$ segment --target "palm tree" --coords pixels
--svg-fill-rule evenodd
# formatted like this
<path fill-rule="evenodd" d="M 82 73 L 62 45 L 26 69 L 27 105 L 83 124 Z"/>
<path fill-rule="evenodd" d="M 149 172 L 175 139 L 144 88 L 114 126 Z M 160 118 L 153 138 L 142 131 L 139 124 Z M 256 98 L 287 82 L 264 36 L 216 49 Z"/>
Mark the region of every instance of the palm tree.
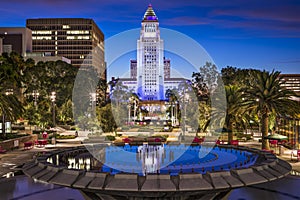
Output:
<path fill-rule="evenodd" d="M 264 138 L 268 135 L 268 131 L 269 116 L 273 113 L 284 115 L 288 115 L 293 116 L 299 112 L 299 104 L 295 101 L 290 98 L 293 96 L 297 96 L 293 91 L 289 90 L 284 86 L 285 82 L 280 76 L 280 72 L 276 71 L 269 72 L 265 71 L 258 71 L 251 73 L 253 80 L 248 86 L 245 90 L 243 98 L 244 98 L 248 109 L 257 113 L 260 119 L 260 123 L 262 135 L 262 149 L 269 149 L 269 142 Z"/>
<path fill-rule="evenodd" d="M 165 95 L 168 100 L 170 106 L 169 107 L 167 110 L 169 116 L 171 120 L 171 126 L 176 126 L 178 121 L 179 107 L 178 109 L 179 104 L 178 100 L 179 96 L 178 92 L 175 90 L 167 89 L 166 93 Z"/>
<path fill-rule="evenodd" d="M 232 139 L 233 141 L 233 134 L 234 124 L 240 123 L 242 119 L 241 116 L 242 113 L 244 113 L 243 106 L 243 102 L 241 89 L 238 86 L 234 85 L 226 85 L 225 88 L 227 104 L 226 114 L 225 123 L 226 127 L 228 131 L 228 144 Z"/>

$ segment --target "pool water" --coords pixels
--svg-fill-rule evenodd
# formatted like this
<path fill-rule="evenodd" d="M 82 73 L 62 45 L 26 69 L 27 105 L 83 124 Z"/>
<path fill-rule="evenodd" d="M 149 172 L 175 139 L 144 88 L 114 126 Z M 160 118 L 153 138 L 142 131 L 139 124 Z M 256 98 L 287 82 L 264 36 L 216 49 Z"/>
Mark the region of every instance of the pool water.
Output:
<path fill-rule="evenodd" d="M 119 146 L 108 146 L 101 150 L 101 155 L 96 159 L 91 154 L 87 153 L 73 155 L 69 155 L 67 164 L 69 169 L 83 169 L 90 171 L 108 172 L 112 174 L 123 173 L 136 173 L 140 175 L 153 174 L 166 174 L 177 175 L 180 173 L 199 173 L 204 174 L 208 172 L 221 171 L 227 171 L 233 169 L 246 168 L 254 164 L 258 156 L 257 154 L 251 152 L 233 148 L 215 146 L 217 147 L 211 148 L 203 146 L 188 146 L 183 144 L 179 145 L 163 145 L 148 145 L 134 146 L 126 145 L 121 147 Z"/>
<path fill-rule="evenodd" d="M 137 173 L 141 174 L 153 173 L 177 175 L 180 173 L 190 173 L 195 172 L 204 174 L 209 171 L 213 171 L 228 170 L 237 168 L 248 167 L 254 164 L 258 156 L 255 154 L 245 151 L 218 147 L 212 148 L 206 148 L 202 146 L 184 146 L 186 145 L 170 146 L 166 145 L 160 146 L 131 146 L 124 146 L 124 150 L 117 147 L 111 147 L 106 150 L 106 161 L 102 167 L 101 171 L 114 173 L 125 172 Z M 119 158 L 126 158 L 125 160 Z"/>

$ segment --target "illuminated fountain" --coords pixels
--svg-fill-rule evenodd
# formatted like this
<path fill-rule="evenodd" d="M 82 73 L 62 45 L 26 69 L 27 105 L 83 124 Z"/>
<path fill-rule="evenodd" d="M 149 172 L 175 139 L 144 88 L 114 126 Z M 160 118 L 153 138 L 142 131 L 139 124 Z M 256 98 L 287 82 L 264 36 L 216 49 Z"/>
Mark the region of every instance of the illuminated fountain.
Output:
<path fill-rule="evenodd" d="M 23 168 L 23 172 L 28 176 L 34 179 L 46 182 L 78 189 L 85 194 L 86 198 L 95 199 L 104 199 L 108 198 L 117 199 L 169 199 L 171 200 L 192 198 L 197 199 L 206 198 L 210 199 L 222 197 L 235 188 L 248 186 L 275 180 L 288 175 L 291 170 L 291 166 L 286 162 L 279 159 L 273 154 L 255 149 L 228 145 L 218 145 L 210 149 L 203 145 L 190 146 L 182 144 L 178 145 L 151 145 L 145 144 L 138 146 L 131 146 L 127 144 L 123 146 L 118 146 L 99 144 L 91 144 L 88 149 L 84 147 L 53 151 L 45 154 L 34 161 L 26 164 Z M 95 152 L 99 152 L 95 158 Z"/>

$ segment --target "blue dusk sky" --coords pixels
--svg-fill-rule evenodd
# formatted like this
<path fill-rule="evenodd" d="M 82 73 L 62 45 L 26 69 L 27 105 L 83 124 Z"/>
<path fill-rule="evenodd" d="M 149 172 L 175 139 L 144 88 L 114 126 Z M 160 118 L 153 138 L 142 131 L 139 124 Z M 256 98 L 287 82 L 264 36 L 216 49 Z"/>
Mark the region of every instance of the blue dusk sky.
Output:
<path fill-rule="evenodd" d="M 228 1 L 220 0 L 153 0 L 151 1 L 137 0 L 20 0 L 11 0 L 7 1 L 1 1 L 0 12 L 0 27 L 13 26 L 25 26 L 27 18 L 73 17 L 92 18 L 104 33 L 106 40 L 120 32 L 136 28 L 140 28 L 142 18 L 150 2 L 155 12 L 159 19 L 160 27 L 175 30 L 188 36 L 199 43 L 204 48 L 214 61 L 219 69 L 228 66 L 243 68 L 265 69 L 269 71 L 273 69 L 286 73 L 300 73 L 300 0 L 253 0 L 249 1 L 239 0 L 232 0 Z M 129 68 L 128 57 L 115 62 L 123 68 Z M 134 58 L 134 52 L 129 57 Z M 172 57 L 171 53 L 166 56 Z M 198 68 L 201 66 L 194 66 Z"/>

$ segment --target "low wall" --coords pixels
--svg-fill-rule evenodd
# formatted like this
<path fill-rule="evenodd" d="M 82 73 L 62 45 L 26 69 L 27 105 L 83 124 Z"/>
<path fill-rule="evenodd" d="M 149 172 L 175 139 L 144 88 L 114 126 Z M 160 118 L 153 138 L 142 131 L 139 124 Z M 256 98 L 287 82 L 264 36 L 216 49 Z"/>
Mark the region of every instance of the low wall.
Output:
<path fill-rule="evenodd" d="M 15 149 L 22 148 L 24 147 L 24 143 L 27 142 L 33 141 L 37 140 L 37 135 L 33 134 L 32 135 L 26 136 L 21 137 L 8 140 L 7 140 L 0 142 L 0 146 L 4 149 L 7 150 L 11 150 Z"/>

